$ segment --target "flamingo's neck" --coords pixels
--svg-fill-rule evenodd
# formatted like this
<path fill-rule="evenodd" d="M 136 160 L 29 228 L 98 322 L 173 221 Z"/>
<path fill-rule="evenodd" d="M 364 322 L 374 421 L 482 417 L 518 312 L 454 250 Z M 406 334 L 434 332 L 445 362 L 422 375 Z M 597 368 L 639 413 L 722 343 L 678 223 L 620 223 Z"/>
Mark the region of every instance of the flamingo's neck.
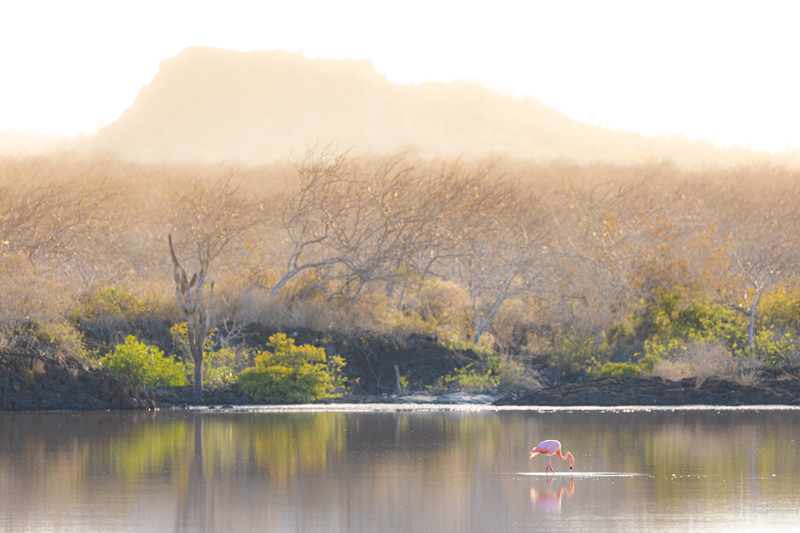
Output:
<path fill-rule="evenodd" d="M 574 462 L 574 458 L 570 451 L 565 454 L 567 455 L 562 455 L 560 448 L 559 448 L 556 453 L 559 459 L 564 460 L 568 459 L 569 457 L 570 465 L 570 469 L 572 469 Z"/>

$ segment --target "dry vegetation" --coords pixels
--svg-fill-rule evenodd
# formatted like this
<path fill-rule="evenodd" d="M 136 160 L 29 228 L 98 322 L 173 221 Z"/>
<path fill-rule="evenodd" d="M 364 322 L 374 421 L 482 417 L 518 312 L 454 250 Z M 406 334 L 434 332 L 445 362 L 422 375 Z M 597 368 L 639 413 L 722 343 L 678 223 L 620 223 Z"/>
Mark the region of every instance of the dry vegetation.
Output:
<path fill-rule="evenodd" d="M 313 150 L 295 164 L 235 168 L 219 165 L 153 165 L 129 163 L 113 157 L 83 159 L 64 156 L 9 158 L 0 161 L 0 322 L 5 342 L 76 354 L 95 348 L 105 351 L 131 333 L 174 352 L 169 330 L 178 320 L 167 235 L 189 271 L 204 269 L 207 281 L 217 282 L 212 326 L 257 322 L 274 327 L 373 331 L 402 336 L 417 333 L 436 336 L 443 343 L 493 350 L 522 359 L 545 356 L 562 375 L 591 372 L 623 375 L 645 371 L 675 377 L 751 372 L 754 365 L 796 364 L 800 295 L 796 283 L 800 211 L 800 172 L 770 165 L 684 169 L 664 163 L 622 166 L 560 162 L 543 165 L 509 160 L 473 162 L 427 160 L 404 154 L 380 158 L 365 158 Z"/>

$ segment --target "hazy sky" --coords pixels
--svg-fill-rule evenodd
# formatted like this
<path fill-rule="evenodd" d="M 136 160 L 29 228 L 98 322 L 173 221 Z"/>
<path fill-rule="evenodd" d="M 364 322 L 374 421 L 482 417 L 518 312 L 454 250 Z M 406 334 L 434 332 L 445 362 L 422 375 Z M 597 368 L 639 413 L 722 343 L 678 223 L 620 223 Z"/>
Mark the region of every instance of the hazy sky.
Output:
<path fill-rule="evenodd" d="M 573 118 L 648 135 L 679 133 L 694 139 L 716 140 L 719 145 L 737 144 L 772 150 L 790 146 L 800 150 L 800 2 L 796 1 L 555 1 L 345 1 L 160 1 L 2 0 L 0 4 L 0 128 L 59 134 L 89 133 L 117 118 L 133 102 L 141 86 L 151 82 L 160 61 L 196 44 L 244 51 L 280 49 L 317 57 L 368 59 L 393 82 L 404 83 L 465 78 L 479 80 L 485 86 L 535 98 Z"/>

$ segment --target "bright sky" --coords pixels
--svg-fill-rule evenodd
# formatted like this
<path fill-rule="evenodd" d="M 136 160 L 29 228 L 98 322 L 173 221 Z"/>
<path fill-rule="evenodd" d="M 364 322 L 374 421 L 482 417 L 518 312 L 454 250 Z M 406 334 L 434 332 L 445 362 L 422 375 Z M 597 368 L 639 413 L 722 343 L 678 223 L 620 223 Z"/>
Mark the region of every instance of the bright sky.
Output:
<path fill-rule="evenodd" d="M 719 146 L 738 144 L 760 149 L 800 148 L 800 1 L 562 1 L 446 1 L 264 0 L 260 1 L 78 0 L 1 0 L 0 5 L 0 128 L 56 134 L 91 133 L 116 119 L 133 102 L 141 86 L 151 82 L 160 62 L 189 46 L 204 45 L 244 51 L 282 49 L 311 57 L 368 59 L 391 80 L 400 83 L 467 78 L 522 96 L 531 96 L 579 120 L 649 135 L 678 133 L 693 139 L 715 140 Z"/>

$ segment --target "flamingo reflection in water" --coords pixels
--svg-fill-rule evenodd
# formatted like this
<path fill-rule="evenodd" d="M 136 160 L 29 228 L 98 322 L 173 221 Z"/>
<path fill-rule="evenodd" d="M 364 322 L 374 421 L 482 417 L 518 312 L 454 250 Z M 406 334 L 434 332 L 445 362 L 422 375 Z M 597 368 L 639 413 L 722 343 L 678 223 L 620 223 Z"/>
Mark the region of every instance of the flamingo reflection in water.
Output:
<path fill-rule="evenodd" d="M 556 511 L 560 512 L 561 508 L 562 497 L 566 495 L 569 499 L 574 493 L 574 480 L 570 478 L 569 489 L 562 485 L 554 494 L 552 490 L 553 475 L 546 478 L 547 488 L 547 492 L 537 492 L 532 486 L 530 489 L 530 496 L 532 505 L 537 508 L 547 511 Z"/>

